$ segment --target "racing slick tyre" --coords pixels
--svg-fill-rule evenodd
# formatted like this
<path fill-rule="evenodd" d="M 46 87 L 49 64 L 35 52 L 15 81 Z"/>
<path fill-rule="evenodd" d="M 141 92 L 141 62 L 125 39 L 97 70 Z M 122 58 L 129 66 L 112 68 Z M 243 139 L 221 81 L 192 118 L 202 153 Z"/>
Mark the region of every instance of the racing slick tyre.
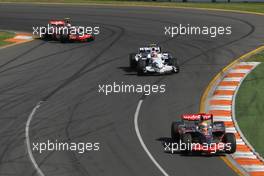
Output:
<path fill-rule="evenodd" d="M 137 55 L 135 53 L 131 53 L 130 55 L 129 53 L 129 60 L 130 68 L 135 69 L 137 67 L 137 63 L 135 59 L 135 55 Z"/>
<path fill-rule="evenodd" d="M 60 35 L 60 42 L 63 43 L 69 42 L 69 35 Z"/>
<path fill-rule="evenodd" d="M 137 74 L 140 76 L 144 75 L 145 73 L 146 61 L 144 60 L 139 60 L 137 66 Z"/>
<path fill-rule="evenodd" d="M 46 33 L 42 35 L 41 38 L 41 39 L 46 41 L 51 40 L 52 37 L 48 34 Z"/>
<path fill-rule="evenodd" d="M 226 146 L 225 151 L 227 154 L 231 154 L 235 152 L 236 150 L 236 138 L 234 134 L 232 133 L 226 133 L 223 138 L 223 142 L 226 144 L 230 144 L 230 147 L 227 148 Z"/>
<path fill-rule="evenodd" d="M 192 135 L 190 133 L 186 133 L 182 135 L 182 139 L 180 140 L 182 140 L 182 144 L 185 144 L 186 147 L 185 150 L 180 151 L 184 154 L 190 154 L 191 152 L 191 147 L 192 139 Z"/>
<path fill-rule="evenodd" d="M 180 122 L 173 122 L 171 125 L 171 137 L 173 141 L 178 142 L 179 142 L 180 138 L 179 129 L 178 130 L 179 125 L 183 124 Z"/>
<path fill-rule="evenodd" d="M 91 37 L 86 39 L 86 42 L 89 42 L 94 41 L 95 38 L 93 36 Z"/>
<path fill-rule="evenodd" d="M 179 73 L 180 69 L 179 67 L 178 60 L 175 58 L 171 58 L 170 61 L 169 65 L 170 63 L 170 65 L 175 67 L 177 69 L 173 69 L 174 74 L 175 73 Z"/>

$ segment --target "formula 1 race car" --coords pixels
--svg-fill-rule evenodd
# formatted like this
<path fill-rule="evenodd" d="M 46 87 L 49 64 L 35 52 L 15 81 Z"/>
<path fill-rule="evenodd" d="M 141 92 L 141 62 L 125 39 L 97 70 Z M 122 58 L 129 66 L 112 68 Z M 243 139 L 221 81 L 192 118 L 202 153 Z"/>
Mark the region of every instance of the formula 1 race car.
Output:
<path fill-rule="evenodd" d="M 129 58 L 130 68 L 138 70 L 137 71 L 138 75 L 142 75 L 150 73 L 162 74 L 169 73 L 178 73 L 179 69 L 178 60 L 171 55 L 170 53 L 166 52 L 161 52 L 161 48 L 155 44 L 151 44 L 151 45 L 144 47 L 139 48 L 139 49 L 138 53 L 130 53 Z"/>
<path fill-rule="evenodd" d="M 96 38 L 93 35 L 86 33 L 83 32 L 83 29 L 76 26 L 72 26 L 71 29 L 72 30 L 78 31 L 78 33 L 62 34 L 60 35 L 59 39 L 61 43 L 72 42 L 76 41 L 83 42 L 89 42 L 94 40 Z"/>
<path fill-rule="evenodd" d="M 172 140 L 181 144 L 189 147 L 184 148 L 181 152 L 185 154 L 190 154 L 193 152 L 197 152 L 209 154 L 222 153 L 233 154 L 236 150 L 236 139 L 234 133 L 226 133 L 224 123 L 219 121 L 215 122 L 213 120 L 213 114 L 208 114 L 201 113 L 199 114 L 186 114 L 182 115 L 181 120 L 176 122 L 173 122 L 171 126 L 171 134 Z"/>
<path fill-rule="evenodd" d="M 44 40 L 51 40 L 60 41 L 61 43 L 78 41 L 81 42 L 85 42 L 92 41 L 96 38 L 91 34 L 85 33 L 83 29 L 77 26 L 72 26 L 70 23 L 70 19 L 68 18 L 63 19 L 65 20 L 50 20 L 46 28 L 42 28 L 41 34 L 40 38 Z"/>

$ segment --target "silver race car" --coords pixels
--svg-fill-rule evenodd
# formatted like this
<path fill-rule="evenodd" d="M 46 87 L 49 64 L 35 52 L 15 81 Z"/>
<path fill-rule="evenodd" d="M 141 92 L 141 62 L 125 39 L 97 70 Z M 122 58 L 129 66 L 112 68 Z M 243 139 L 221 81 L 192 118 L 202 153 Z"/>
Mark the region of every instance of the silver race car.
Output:
<path fill-rule="evenodd" d="M 131 53 L 129 57 L 130 64 L 130 68 L 137 70 L 138 75 L 153 74 L 179 73 L 179 67 L 177 59 L 173 57 L 170 53 L 166 52 L 161 52 L 161 48 L 158 46 L 154 44 L 153 44 L 146 47 L 143 47 L 139 48 L 139 52 L 137 53 Z"/>

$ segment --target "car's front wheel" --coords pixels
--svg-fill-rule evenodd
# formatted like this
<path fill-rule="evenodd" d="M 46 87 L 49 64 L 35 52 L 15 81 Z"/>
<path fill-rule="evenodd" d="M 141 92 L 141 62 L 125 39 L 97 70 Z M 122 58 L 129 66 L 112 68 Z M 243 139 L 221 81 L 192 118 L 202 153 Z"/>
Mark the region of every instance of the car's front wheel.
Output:
<path fill-rule="evenodd" d="M 191 150 L 192 144 L 192 135 L 190 133 L 186 133 L 182 135 L 182 144 L 185 144 L 182 146 L 186 146 L 184 148 L 183 147 L 181 152 L 184 154 L 188 154 L 191 153 L 192 149 Z"/>
<path fill-rule="evenodd" d="M 231 154 L 235 152 L 236 150 L 236 138 L 234 134 L 232 133 L 226 133 L 223 138 L 223 142 L 225 143 L 226 147 L 225 146 L 225 151 L 227 154 Z"/>
<path fill-rule="evenodd" d="M 145 74 L 146 62 L 145 60 L 139 60 L 137 66 L 137 73 L 140 77 L 141 76 Z"/>

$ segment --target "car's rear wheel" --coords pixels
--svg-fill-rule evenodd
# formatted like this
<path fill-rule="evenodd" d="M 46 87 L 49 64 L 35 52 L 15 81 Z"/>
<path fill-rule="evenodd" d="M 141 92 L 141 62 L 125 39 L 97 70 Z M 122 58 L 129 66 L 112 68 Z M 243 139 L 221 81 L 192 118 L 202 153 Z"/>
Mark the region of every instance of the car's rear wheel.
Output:
<path fill-rule="evenodd" d="M 94 41 L 94 37 L 90 36 L 92 37 L 87 38 L 86 41 L 87 42 L 89 42 Z"/>
<path fill-rule="evenodd" d="M 137 74 L 140 76 L 144 75 L 145 73 L 146 61 L 144 60 L 139 60 L 137 66 Z"/>
<path fill-rule="evenodd" d="M 135 59 L 136 54 L 135 53 L 131 53 L 130 55 L 129 53 L 129 60 L 130 68 L 134 68 L 133 69 L 137 67 L 137 63 Z"/>
<path fill-rule="evenodd" d="M 235 152 L 236 150 L 236 138 L 234 134 L 232 133 L 226 133 L 223 138 L 223 142 L 226 144 L 225 151 L 227 154 L 231 154 Z"/>
<path fill-rule="evenodd" d="M 179 67 L 178 60 L 175 58 L 171 58 L 169 64 L 170 65 L 175 67 L 175 69 L 173 69 L 174 74 L 175 73 L 179 73 L 180 69 Z"/>
<path fill-rule="evenodd" d="M 46 41 L 51 40 L 52 37 L 50 37 L 52 36 L 46 33 L 42 35 L 41 38 L 41 39 Z"/>
<path fill-rule="evenodd" d="M 69 35 L 60 35 L 60 42 L 63 43 L 69 42 Z"/>
<path fill-rule="evenodd" d="M 173 141 L 178 142 L 179 142 L 180 139 L 179 126 L 181 123 L 182 122 L 173 122 L 171 125 L 171 137 Z"/>

